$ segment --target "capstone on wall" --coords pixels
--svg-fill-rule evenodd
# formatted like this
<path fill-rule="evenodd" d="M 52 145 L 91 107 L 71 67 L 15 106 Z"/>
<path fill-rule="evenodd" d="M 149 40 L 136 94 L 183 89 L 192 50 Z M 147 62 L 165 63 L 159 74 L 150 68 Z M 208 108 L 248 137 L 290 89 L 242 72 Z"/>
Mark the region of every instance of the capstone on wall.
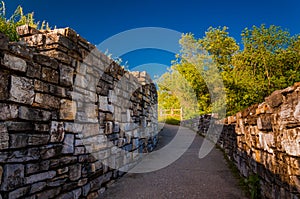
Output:
<path fill-rule="evenodd" d="M 21 38 L 21 42 L 9 42 L 5 35 L 0 34 L 0 198 L 98 198 L 110 182 L 127 171 L 137 163 L 143 155 L 153 150 L 157 142 L 157 95 L 155 86 L 148 75 L 144 72 L 128 72 L 106 56 L 98 51 L 95 47 L 69 28 L 46 31 L 39 31 L 27 26 L 21 26 L 17 30 Z"/>

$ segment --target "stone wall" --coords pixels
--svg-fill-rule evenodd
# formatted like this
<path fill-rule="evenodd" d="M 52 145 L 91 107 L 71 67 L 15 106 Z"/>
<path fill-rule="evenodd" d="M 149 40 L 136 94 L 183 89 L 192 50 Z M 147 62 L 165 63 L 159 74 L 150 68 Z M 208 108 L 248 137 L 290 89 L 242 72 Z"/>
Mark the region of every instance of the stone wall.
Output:
<path fill-rule="evenodd" d="M 223 121 L 212 122 L 216 125 L 224 125 L 222 133 L 218 141 L 218 145 L 223 148 L 230 160 L 234 162 L 241 174 L 245 177 L 255 174 L 259 176 L 260 181 L 261 193 L 264 198 L 300 198 L 300 83 L 294 85 L 283 90 L 276 91 L 266 98 L 264 102 L 258 105 L 254 105 L 235 115 L 227 118 Z M 200 118 L 199 127 L 199 132 L 205 134 L 210 125 L 211 117 L 207 115 Z"/>
<path fill-rule="evenodd" d="M 138 162 L 143 155 L 151 151 L 157 142 L 157 95 L 155 86 L 148 75 L 144 72 L 127 72 L 120 66 L 100 52 L 92 45 L 69 28 L 46 31 L 39 31 L 27 26 L 22 26 L 17 29 L 21 37 L 21 42 L 9 42 L 4 35 L 0 33 L 0 198 L 96 198 L 104 191 L 107 184 L 124 173 Z"/>

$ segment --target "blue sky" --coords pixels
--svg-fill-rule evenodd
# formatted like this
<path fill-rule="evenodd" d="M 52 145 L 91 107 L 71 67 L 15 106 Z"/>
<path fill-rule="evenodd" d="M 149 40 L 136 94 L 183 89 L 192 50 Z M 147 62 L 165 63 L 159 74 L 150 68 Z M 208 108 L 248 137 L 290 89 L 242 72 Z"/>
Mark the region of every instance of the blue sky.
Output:
<path fill-rule="evenodd" d="M 144 27 L 158 27 L 170 29 L 183 33 L 192 32 L 197 37 L 202 37 L 209 27 L 225 26 L 229 27 L 229 32 L 239 43 L 241 31 L 247 27 L 251 28 L 254 24 L 258 26 L 263 23 L 267 25 L 273 24 L 288 29 L 292 35 L 300 33 L 300 18 L 299 14 L 300 2 L 296 0 L 274 1 L 253 0 L 251 1 L 224 1 L 180 0 L 104 0 L 88 0 L 84 1 L 72 0 L 5 0 L 8 14 L 9 16 L 18 4 L 23 6 L 25 12 L 35 12 L 35 18 L 38 20 L 47 20 L 52 26 L 63 27 L 70 27 L 74 29 L 81 35 L 92 43 L 97 45 L 114 35 L 127 30 Z M 129 63 L 129 68 L 134 69 L 143 68 L 153 75 L 163 73 L 174 57 L 173 53 L 159 49 L 160 50 L 139 49 L 120 56 Z M 148 63 L 157 63 L 157 67 L 139 67 Z"/>

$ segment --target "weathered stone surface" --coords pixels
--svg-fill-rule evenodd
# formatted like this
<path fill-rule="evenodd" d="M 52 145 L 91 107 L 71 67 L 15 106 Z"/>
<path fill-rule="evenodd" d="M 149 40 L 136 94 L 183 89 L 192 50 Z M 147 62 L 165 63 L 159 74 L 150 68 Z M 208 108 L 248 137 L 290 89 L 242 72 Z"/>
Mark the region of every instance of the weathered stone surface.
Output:
<path fill-rule="evenodd" d="M 30 122 L 17 122 L 9 121 L 4 123 L 6 124 L 8 130 L 11 131 L 17 131 L 21 132 L 28 131 L 32 131 L 34 128 L 33 124 Z"/>
<path fill-rule="evenodd" d="M 3 179 L 1 186 L 1 190 L 4 191 L 8 191 L 16 188 L 24 184 L 24 165 L 18 164 L 7 164 L 5 165 L 4 166 L 4 170 L 2 179 Z"/>
<path fill-rule="evenodd" d="M 54 171 L 47 171 L 49 172 L 45 172 L 37 174 L 31 175 L 27 177 L 26 178 L 26 183 L 29 184 L 34 183 L 39 181 L 43 181 L 44 180 L 53 178 L 56 174 L 56 172 Z"/>
<path fill-rule="evenodd" d="M 81 176 L 81 164 L 75 164 L 77 165 L 73 165 L 68 168 L 70 168 L 69 177 L 71 181 L 73 181 L 78 180 Z"/>
<path fill-rule="evenodd" d="M 30 25 L 21 25 L 23 26 L 18 26 L 16 30 L 19 35 L 22 36 L 26 36 L 40 33 L 40 31 L 38 31 L 38 30 L 34 28 L 29 26 Z"/>
<path fill-rule="evenodd" d="M 62 146 L 58 145 L 49 145 L 45 146 L 44 148 L 42 148 L 40 152 L 42 160 L 43 159 L 47 159 L 55 157 L 61 154 Z"/>
<path fill-rule="evenodd" d="M 0 122 L 0 150 L 7 149 L 9 145 L 9 137 L 6 125 L 2 123 L 2 125 Z"/>
<path fill-rule="evenodd" d="M 45 67 L 43 67 L 42 70 L 42 79 L 45 81 L 52 83 L 54 83 L 58 84 L 59 78 L 58 70 L 57 72 L 56 70 Z"/>
<path fill-rule="evenodd" d="M 1 59 L 1 64 L 5 66 L 10 69 L 22 72 L 26 72 L 27 66 L 27 65 L 26 61 L 18 57 L 8 54 L 4 54 L 4 57 L 2 61 Z"/>
<path fill-rule="evenodd" d="M 26 74 L 28 77 L 37 78 L 39 79 L 41 76 L 41 66 L 38 64 L 32 63 L 28 65 L 28 68 Z"/>
<path fill-rule="evenodd" d="M 300 121 L 300 101 L 298 101 L 298 103 L 295 108 L 294 114 L 293 115 L 296 120 Z"/>
<path fill-rule="evenodd" d="M 32 146 L 33 145 L 44 145 L 48 143 L 50 138 L 50 135 L 46 134 L 31 134 L 33 135 L 29 136 L 28 141 L 28 145 Z"/>
<path fill-rule="evenodd" d="M 25 186 L 27 187 L 23 187 L 15 190 L 9 193 L 9 194 L 8 198 L 11 199 L 19 198 L 23 196 L 29 192 L 30 188 L 29 186 Z"/>
<path fill-rule="evenodd" d="M 26 134 L 10 134 L 10 148 L 22 148 L 27 146 L 28 144 L 28 135 Z"/>
<path fill-rule="evenodd" d="M 63 86 L 69 86 L 73 85 L 73 81 L 74 69 L 68 66 L 64 65 L 60 65 L 60 84 Z"/>
<path fill-rule="evenodd" d="M 60 105 L 60 99 L 54 96 L 46 94 L 38 93 L 36 93 L 33 105 L 35 107 L 39 107 L 49 109 L 58 109 Z"/>
<path fill-rule="evenodd" d="M 67 153 L 73 153 L 74 151 L 74 135 L 72 134 L 66 134 L 64 140 L 63 146 L 62 153 L 66 154 Z"/>
<path fill-rule="evenodd" d="M 272 130 L 272 128 L 271 117 L 268 115 L 264 115 L 266 116 L 262 116 L 258 117 L 257 122 L 257 126 L 259 130 Z"/>
<path fill-rule="evenodd" d="M 0 100 L 5 100 L 8 98 L 9 78 L 10 77 L 7 71 L 0 71 Z"/>
<path fill-rule="evenodd" d="M 41 54 L 37 54 L 37 53 L 33 55 L 33 60 L 38 63 L 44 66 L 46 66 L 50 68 L 55 69 L 55 70 L 58 69 L 59 63 L 54 59 L 48 56 L 43 55 Z"/>
<path fill-rule="evenodd" d="M 61 122 L 52 121 L 51 124 L 51 131 L 50 129 L 51 140 L 49 141 L 54 142 L 62 142 L 64 138 L 64 133 L 65 135 L 63 123 Z"/>
<path fill-rule="evenodd" d="M 34 99 L 34 90 L 33 81 L 27 78 L 23 77 L 11 76 L 11 82 L 10 95 L 9 100 L 16 102 L 27 104 L 32 104 Z"/>
<path fill-rule="evenodd" d="M 77 106 L 75 101 L 70 100 L 62 99 L 60 103 L 60 119 L 65 120 L 75 120 L 77 111 Z"/>
<path fill-rule="evenodd" d="M 31 185 L 30 194 L 35 193 L 44 189 L 46 186 L 47 185 L 46 182 L 38 182 L 36 183 L 35 183 Z"/>
<path fill-rule="evenodd" d="M 51 118 L 51 112 L 37 109 L 25 107 L 26 106 L 23 106 L 19 107 L 19 118 L 22 119 L 27 120 L 44 121 L 49 121 Z"/>
<path fill-rule="evenodd" d="M 151 122 L 156 122 L 155 111 L 148 108 L 156 103 L 155 85 L 151 91 L 148 85 L 136 90 L 131 101 L 129 100 L 133 91 L 138 87 L 138 80 L 100 52 L 91 52 L 95 47 L 83 39 L 70 29 L 65 29 L 46 31 L 37 31 L 26 26 L 17 29 L 21 35 L 21 43 L 10 43 L 0 37 L 0 49 L 4 49 L 0 59 L 2 68 L 0 75 L 0 102 L 0 183 L 2 196 L 6 198 L 13 197 L 18 197 L 30 199 L 45 198 L 71 198 L 92 197 L 94 193 L 101 196 L 102 183 L 106 183 L 113 177 L 108 166 L 102 164 L 97 158 L 118 167 L 123 160 L 119 148 L 126 144 L 137 147 L 136 153 L 151 145 L 154 128 Z M 136 133 L 144 130 L 140 124 L 141 119 L 149 124 L 145 129 L 145 133 Z M 126 123 L 120 125 L 122 111 L 126 116 Z M 144 136 L 149 142 L 139 142 L 139 136 Z M 148 81 L 146 76 L 137 72 L 138 77 L 143 78 L 143 81 Z M 127 159 L 127 163 L 131 164 L 132 157 Z M 125 133 L 132 135 L 125 137 Z M 134 157 L 140 157 L 137 153 Z M 121 84 L 120 79 L 124 79 Z M 136 136 L 134 141 L 132 136 Z"/>

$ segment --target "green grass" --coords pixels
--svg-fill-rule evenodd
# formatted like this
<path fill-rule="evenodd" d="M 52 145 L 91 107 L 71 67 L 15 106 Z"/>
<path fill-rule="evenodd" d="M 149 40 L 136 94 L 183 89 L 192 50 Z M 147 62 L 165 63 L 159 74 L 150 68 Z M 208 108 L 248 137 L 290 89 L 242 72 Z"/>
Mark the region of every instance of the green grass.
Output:
<path fill-rule="evenodd" d="M 180 119 L 172 117 L 168 117 L 164 118 L 159 118 L 159 122 L 160 122 L 173 125 L 180 125 L 180 121 L 181 123 Z"/>

